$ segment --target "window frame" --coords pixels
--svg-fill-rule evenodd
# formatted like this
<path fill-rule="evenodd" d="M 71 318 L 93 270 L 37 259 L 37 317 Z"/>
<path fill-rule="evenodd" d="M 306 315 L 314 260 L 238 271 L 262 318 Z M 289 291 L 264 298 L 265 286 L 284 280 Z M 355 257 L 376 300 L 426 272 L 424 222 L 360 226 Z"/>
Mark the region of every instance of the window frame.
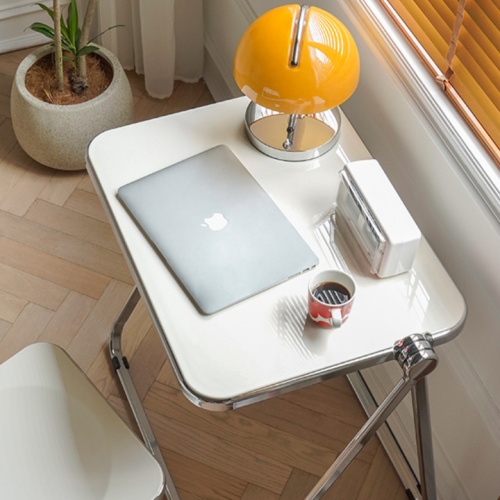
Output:
<path fill-rule="evenodd" d="M 443 90 L 451 101 L 457 108 L 493 158 L 498 168 L 500 168 L 500 149 L 499 147 L 484 128 L 454 87 L 452 80 L 447 81 L 446 77 L 432 58 L 421 44 L 418 39 L 407 26 L 389 0 L 378 0 L 385 9 L 396 25 L 405 36 L 410 44 L 422 59 L 435 79 L 442 78 L 441 83 Z"/>
<path fill-rule="evenodd" d="M 467 120 L 460 112 L 443 90 L 441 85 L 436 80 L 428 65 L 435 63 L 424 61 L 383 5 L 381 0 L 338 0 L 341 5 L 362 36 L 369 39 L 370 48 L 379 50 L 376 56 L 381 55 L 396 74 L 426 117 L 446 147 L 451 153 L 462 170 L 483 199 L 499 223 L 500 221 L 500 170 L 488 150 L 475 133 Z"/>

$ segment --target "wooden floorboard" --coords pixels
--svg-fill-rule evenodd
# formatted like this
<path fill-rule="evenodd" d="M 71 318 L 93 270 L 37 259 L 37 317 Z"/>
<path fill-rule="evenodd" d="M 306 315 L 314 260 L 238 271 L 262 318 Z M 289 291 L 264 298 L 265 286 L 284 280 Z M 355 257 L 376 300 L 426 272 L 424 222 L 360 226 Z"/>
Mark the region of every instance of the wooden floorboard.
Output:
<path fill-rule="evenodd" d="M 7 333 L 3 338 L 1 342 L 0 359 L 0 363 L 5 361 L 24 347 L 37 341 L 39 336 L 54 314 L 54 312 L 50 310 L 33 303 L 29 303 L 23 310 Z"/>
<path fill-rule="evenodd" d="M 11 328 L 12 324 L 2 319 L 0 319 L 0 341 L 2 340 L 7 333 L 10 328 Z"/>
<path fill-rule="evenodd" d="M 0 319 L 12 323 L 16 320 L 28 303 L 28 301 L 24 299 L 17 297 L 6 292 L 0 290 Z"/>
<path fill-rule="evenodd" d="M 38 197 L 39 200 L 43 200 L 54 205 L 63 206 L 76 188 L 84 178 L 88 178 L 85 172 L 79 171 L 72 172 L 56 171 L 54 175 Z"/>
<path fill-rule="evenodd" d="M 16 164 L 2 172 L 4 169 L 2 163 L 7 156 L 17 143 L 13 129 L 11 120 L 3 117 L 0 121 L 0 168 L 1 166 L 0 175 L 0 179 L 2 179 L 4 174 L 8 174 L 11 169 L 15 168 Z"/>
<path fill-rule="evenodd" d="M 13 79 L 13 77 L 4 74 L 0 74 L 0 95 L 3 95 L 8 97 L 10 96 Z"/>
<path fill-rule="evenodd" d="M 74 291 L 70 291 L 64 301 L 50 320 L 38 339 L 39 342 L 47 342 L 55 344 L 67 350 L 72 341 L 87 318 L 96 305 L 96 300 L 88 296 L 78 293 Z"/>
<path fill-rule="evenodd" d="M 0 236 L 0 262 L 30 274 L 97 299 L 99 298 L 109 283 L 111 278 L 59 257 L 24 244 Z"/>
<path fill-rule="evenodd" d="M 180 391 L 155 382 L 145 400 L 145 407 L 161 414 L 172 420 L 194 427 L 233 444 L 267 457 L 278 460 L 287 465 L 318 475 L 322 475 L 335 459 L 338 454 L 324 446 L 309 441 L 299 436 L 275 429 L 250 418 L 243 416 L 237 411 L 221 413 L 202 410 L 189 403 Z"/>
<path fill-rule="evenodd" d="M 32 274 L 19 270 L 7 265 L 0 264 L 0 290 L 11 294 L 19 298 L 52 310 L 57 310 L 64 300 L 70 289 L 61 286 L 49 281 L 38 277 Z"/>
<path fill-rule="evenodd" d="M 10 118 L 10 98 L 11 97 L 0 94 L 0 116 L 2 116 L 6 118 Z"/>
<path fill-rule="evenodd" d="M 64 205 L 65 208 L 98 220 L 107 224 L 108 219 L 97 195 L 80 189 L 75 189 Z"/>
<path fill-rule="evenodd" d="M 121 250 L 112 230 L 107 222 L 103 222 L 92 217 L 75 212 L 64 207 L 52 204 L 38 198 L 33 204 L 25 215 L 25 218 L 32 221 L 71 236 L 82 239 L 93 244 L 121 254 Z"/>
<path fill-rule="evenodd" d="M 29 157 L 25 163 L 25 170 L 17 181 L 6 194 L 0 204 L 0 210 L 23 217 L 28 210 L 50 181 L 54 174 L 53 170 L 40 165 Z"/>
<path fill-rule="evenodd" d="M 22 150 L 15 138 L 10 117 L 10 91 L 17 66 L 32 49 L 0 55 L 0 363 L 33 342 L 50 342 L 65 348 L 135 432 L 137 427 L 109 359 L 108 336 L 115 319 L 133 288 L 133 281 L 87 172 L 65 172 L 52 170 L 36 163 Z M 182 500 L 302 500 L 366 419 L 346 378 L 339 378 L 227 413 L 213 413 L 194 407 L 183 395 L 145 306 L 141 301 L 124 329 L 123 348 L 156 432 L 160 446 Z M 327 500 L 405 500 L 405 491 L 383 449 L 375 437 L 323 498 Z M 144 77 L 127 70 L 135 102 L 135 122 L 214 103 L 204 82 L 189 84 L 175 82 L 172 97 L 161 100 L 151 98 L 145 90 Z"/>

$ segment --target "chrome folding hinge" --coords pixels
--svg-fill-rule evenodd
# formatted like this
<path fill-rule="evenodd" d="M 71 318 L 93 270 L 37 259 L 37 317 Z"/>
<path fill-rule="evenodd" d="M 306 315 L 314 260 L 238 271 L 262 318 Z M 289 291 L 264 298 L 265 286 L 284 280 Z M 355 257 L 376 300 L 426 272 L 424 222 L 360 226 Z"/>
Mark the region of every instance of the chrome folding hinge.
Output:
<path fill-rule="evenodd" d="M 436 368 L 438 362 L 438 358 L 432 346 L 432 337 L 427 334 L 413 334 L 397 342 L 394 346 L 394 357 L 398 362 L 404 372 L 404 376 L 411 380 L 417 381 L 426 376 Z"/>

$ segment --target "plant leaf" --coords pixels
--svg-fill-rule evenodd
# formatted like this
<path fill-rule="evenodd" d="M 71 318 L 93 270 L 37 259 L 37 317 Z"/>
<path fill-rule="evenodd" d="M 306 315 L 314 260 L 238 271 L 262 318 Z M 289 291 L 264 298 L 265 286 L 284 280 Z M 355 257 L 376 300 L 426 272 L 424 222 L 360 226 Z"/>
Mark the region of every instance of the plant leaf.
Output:
<path fill-rule="evenodd" d="M 117 25 L 110 27 L 98 35 L 91 39 L 88 43 L 91 43 L 105 33 L 110 30 L 119 27 L 123 27 L 126 25 Z"/>
<path fill-rule="evenodd" d="M 68 29 L 65 23 L 62 14 L 61 17 L 60 21 L 61 29 L 61 35 L 68 40 L 68 42 L 70 41 L 70 37 Z"/>
<path fill-rule="evenodd" d="M 78 48 L 80 43 L 81 31 L 81 30 L 82 29 L 78 28 L 75 40 L 75 47 Z"/>
<path fill-rule="evenodd" d="M 77 48 L 72 40 L 67 26 L 65 25 L 63 17 L 61 15 L 61 37 L 63 45 L 64 45 L 64 49 L 74 53 L 76 52 Z"/>
<path fill-rule="evenodd" d="M 43 35 L 53 40 L 54 40 L 54 29 L 42 23 L 37 22 L 30 25 L 28 29 L 30 29 Z"/>
<path fill-rule="evenodd" d="M 66 23 L 61 13 L 60 23 L 61 27 L 61 35 L 63 40 L 67 44 L 68 48 L 73 46 L 72 42 L 68 25 Z"/>
<path fill-rule="evenodd" d="M 62 44 L 62 48 L 67 51 L 74 55 L 76 54 L 76 52 L 72 47 L 68 46 L 66 42 L 63 39 L 61 46 Z"/>
<path fill-rule="evenodd" d="M 76 54 L 77 48 L 70 42 L 72 41 L 67 38 L 68 37 L 62 36 L 62 44 L 64 49 L 69 51 L 74 54 L 75 52 Z"/>
<path fill-rule="evenodd" d="M 52 20 L 54 20 L 54 11 L 45 5 L 41 3 L 35 3 L 35 5 L 37 5 L 48 13 Z"/>
<path fill-rule="evenodd" d="M 98 51 L 99 49 L 99 47 L 94 46 L 90 45 L 86 45 L 86 46 L 79 50 L 76 55 L 78 57 L 80 57 L 84 55 L 89 53 Z"/>
<path fill-rule="evenodd" d="M 37 22 L 35 22 L 28 28 L 32 29 L 36 27 L 37 29 L 38 27 L 43 28 L 49 30 L 52 32 L 54 32 L 54 29 L 51 27 L 43 23 Z"/>
<path fill-rule="evenodd" d="M 67 20 L 67 25 L 69 33 L 69 37 L 71 44 L 76 46 L 75 41 L 78 28 L 78 13 L 77 9 L 76 0 L 71 0 L 70 4 L 69 4 Z"/>

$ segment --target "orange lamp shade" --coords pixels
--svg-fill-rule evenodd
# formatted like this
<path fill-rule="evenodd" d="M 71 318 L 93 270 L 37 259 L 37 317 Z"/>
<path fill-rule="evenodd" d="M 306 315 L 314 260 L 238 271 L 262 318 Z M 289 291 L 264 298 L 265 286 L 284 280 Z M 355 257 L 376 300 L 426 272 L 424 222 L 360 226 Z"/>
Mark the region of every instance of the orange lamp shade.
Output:
<path fill-rule="evenodd" d="M 241 39 L 237 48 L 234 63 L 234 74 L 236 82 L 244 94 L 261 106 L 287 114 L 310 114 L 319 113 L 340 105 L 350 97 L 356 88 L 359 80 L 359 54 L 354 40 L 349 32 L 341 22 L 329 13 L 316 7 L 310 7 L 306 14 L 302 39 L 299 48 L 298 65 L 292 65 L 292 57 L 301 9 L 300 5 L 287 5 L 272 10 L 264 14 L 251 24 Z"/>

